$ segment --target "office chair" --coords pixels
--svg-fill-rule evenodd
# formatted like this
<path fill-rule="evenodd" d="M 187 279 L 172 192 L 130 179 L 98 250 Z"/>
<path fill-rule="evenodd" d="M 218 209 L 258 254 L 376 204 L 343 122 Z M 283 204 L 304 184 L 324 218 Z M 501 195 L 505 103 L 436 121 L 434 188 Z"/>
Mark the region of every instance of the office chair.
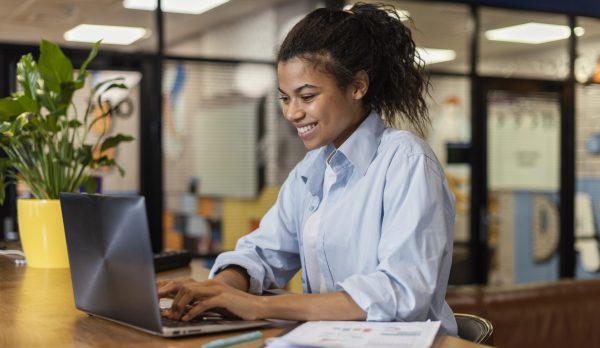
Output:
<path fill-rule="evenodd" d="M 492 344 L 492 340 L 491 338 L 493 331 L 493 327 L 490 321 L 484 318 L 475 315 L 459 313 L 454 314 L 457 323 L 458 331 L 458 336 L 463 339 L 477 343 Z"/>

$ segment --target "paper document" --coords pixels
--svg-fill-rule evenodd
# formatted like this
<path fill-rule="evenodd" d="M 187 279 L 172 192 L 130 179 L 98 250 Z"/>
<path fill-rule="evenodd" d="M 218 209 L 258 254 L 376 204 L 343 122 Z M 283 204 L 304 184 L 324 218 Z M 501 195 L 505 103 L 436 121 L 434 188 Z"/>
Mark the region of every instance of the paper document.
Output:
<path fill-rule="evenodd" d="M 299 326 L 287 334 L 283 336 L 267 340 L 267 348 L 301 347 L 308 348 L 315 347 L 383 347 L 406 348 L 428 348 L 432 345 L 441 323 L 440 321 L 417 322 L 387 322 L 343 321 L 321 321 L 317 322 L 308 322 Z"/>

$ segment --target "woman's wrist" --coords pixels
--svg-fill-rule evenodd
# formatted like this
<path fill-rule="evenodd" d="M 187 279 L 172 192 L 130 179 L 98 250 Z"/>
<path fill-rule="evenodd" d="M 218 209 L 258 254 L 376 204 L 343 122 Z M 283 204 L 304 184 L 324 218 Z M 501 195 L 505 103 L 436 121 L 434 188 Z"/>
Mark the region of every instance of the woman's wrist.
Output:
<path fill-rule="evenodd" d="M 270 306 L 269 296 L 256 296 L 257 302 L 257 318 L 255 319 L 265 319 L 274 318 L 273 314 L 271 313 Z"/>
<path fill-rule="evenodd" d="M 245 268 L 237 265 L 228 265 L 218 272 L 214 278 L 215 280 L 223 283 L 243 291 L 248 292 L 250 284 L 250 278 Z"/>

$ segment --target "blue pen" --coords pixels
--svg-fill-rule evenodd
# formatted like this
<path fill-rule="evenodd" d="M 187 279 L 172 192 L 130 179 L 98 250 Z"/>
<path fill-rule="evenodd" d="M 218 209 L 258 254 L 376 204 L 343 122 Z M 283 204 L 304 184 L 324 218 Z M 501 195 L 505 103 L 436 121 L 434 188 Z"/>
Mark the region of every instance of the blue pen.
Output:
<path fill-rule="evenodd" d="M 207 343 L 201 346 L 204 348 L 217 348 L 226 347 L 237 344 L 251 341 L 256 340 L 262 338 L 262 333 L 259 331 L 254 331 L 249 333 L 235 336 L 222 339 L 218 339 Z"/>

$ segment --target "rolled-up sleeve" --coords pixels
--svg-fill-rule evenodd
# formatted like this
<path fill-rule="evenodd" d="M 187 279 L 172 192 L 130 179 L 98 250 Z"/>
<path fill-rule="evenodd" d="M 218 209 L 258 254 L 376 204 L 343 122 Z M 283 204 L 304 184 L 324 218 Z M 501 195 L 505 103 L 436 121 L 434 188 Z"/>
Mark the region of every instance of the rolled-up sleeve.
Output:
<path fill-rule="evenodd" d="M 296 190 L 297 184 L 297 171 L 293 170 L 282 186 L 275 204 L 261 220 L 259 228 L 238 240 L 234 251 L 224 252 L 218 256 L 211 270 L 209 277 L 213 278 L 219 271 L 229 265 L 237 265 L 246 269 L 250 278 L 250 293 L 261 294 L 263 290 L 275 287 L 281 288 L 291 279 L 301 266 L 299 255 L 299 249 L 296 228 L 297 224 L 295 210 L 298 206 Z"/>
<path fill-rule="evenodd" d="M 431 158 L 426 154 L 416 154 L 404 155 L 396 153 L 387 171 L 383 195 L 383 205 L 381 233 L 378 249 L 379 263 L 374 273 L 353 275 L 336 284 L 336 289 L 346 291 L 367 314 L 367 321 L 422 321 L 432 317 L 431 311 L 442 311 L 451 261 L 452 240 L 454 220 L 454 198 L 446 183 L 443 173 L 436 160 Z"/>

